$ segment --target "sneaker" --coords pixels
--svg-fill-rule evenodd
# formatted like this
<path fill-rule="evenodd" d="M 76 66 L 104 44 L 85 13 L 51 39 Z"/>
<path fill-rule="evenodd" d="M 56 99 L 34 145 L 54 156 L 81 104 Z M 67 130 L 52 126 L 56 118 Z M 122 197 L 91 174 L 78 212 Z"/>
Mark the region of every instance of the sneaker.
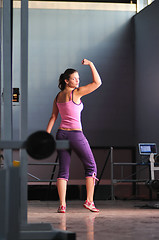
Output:
<path fill-rule="evenodd" d="M 93 212 L 99 212 L 99 209 L 96 208 L 94 204 L 94 202 L 90 202 L 86 200 L 83 206 L 87 209 L 88 209 Z"/>
<path fill-rule="evenodd" d="M 64 206 L 60 205 L 57 211 L 59 213 L 65 213 L 66 211 L 66 206 Z"/>

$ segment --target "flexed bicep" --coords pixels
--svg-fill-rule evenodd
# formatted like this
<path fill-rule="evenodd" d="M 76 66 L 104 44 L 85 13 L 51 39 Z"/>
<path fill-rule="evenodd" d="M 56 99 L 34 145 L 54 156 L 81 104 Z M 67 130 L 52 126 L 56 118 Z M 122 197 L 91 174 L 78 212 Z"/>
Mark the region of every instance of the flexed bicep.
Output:
<path fill-rule="evenodd" d="M 77 94 L 81 97 L 90 93 L 96 90 L 102 83 L 100 76 L 94 64 L 92 64 L 94 63 L 86 59 L 83 59 L 82 62 L 83 65 L 89 65 L 90 68 L 92 73 L 92 82 L 84 86 L 78 88 L 77 90 Z"/>

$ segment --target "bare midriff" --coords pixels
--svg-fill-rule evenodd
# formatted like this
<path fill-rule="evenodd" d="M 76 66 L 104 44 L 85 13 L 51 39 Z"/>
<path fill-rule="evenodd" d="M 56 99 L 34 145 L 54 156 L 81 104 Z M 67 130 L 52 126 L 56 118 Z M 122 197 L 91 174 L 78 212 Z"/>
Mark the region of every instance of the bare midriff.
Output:
<path fill-rule="evenodd" d="M 71 131 L 82 131 L 82 129 L 76 129 L 64 128 L 59 128 L 60 130 Z"/>

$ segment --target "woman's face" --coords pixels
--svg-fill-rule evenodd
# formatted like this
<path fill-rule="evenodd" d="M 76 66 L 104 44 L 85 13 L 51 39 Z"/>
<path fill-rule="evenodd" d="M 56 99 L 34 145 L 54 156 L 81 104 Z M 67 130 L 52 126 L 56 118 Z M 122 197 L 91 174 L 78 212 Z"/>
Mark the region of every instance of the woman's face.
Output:
<path fill-rule="evenodd" d="M 71 74 L 69 80 L 66 80 L 66 84 L 71 88 L 78 88 L 79 86 L 79 76 L 78 72 L 75 72 Z"/>

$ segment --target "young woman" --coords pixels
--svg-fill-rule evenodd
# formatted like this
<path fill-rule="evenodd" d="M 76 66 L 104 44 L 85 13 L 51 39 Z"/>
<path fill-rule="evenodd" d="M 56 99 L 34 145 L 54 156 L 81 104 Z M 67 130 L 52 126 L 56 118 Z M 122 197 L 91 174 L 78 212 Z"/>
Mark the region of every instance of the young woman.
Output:
<path fill-rule="evenodd" d="M 87 199 L 83 206 L 91 211 L 96 212 L 100 212 L 95 206 L 93 201 L 94 191 L 94 185 L 97 173 L 96 165 L 91 149 L 87 140 L 83 133 L 82 129 L 81 120 L 81 112 L 83 109 L 83 104 L 81 101 L 81 97 L 90 93 L 97 89 L 101 84 L 101 79 L 93 63 L 87 59 L 83 59 L 82 64 L 85 65 L 89 65 L 92 73 L 92 82 L 87 85 L 79 87 L 79 75 L 77 71 L 73 69 L 68 69 L 60 76 L 58 85 L 61 90 L 56 97 L 53 104 L 53 109 L 52 114 L 47 127 L 47 132 L 50 133 L 56 120 L 59 112 L 61 116 L 61 123 L 56 135 L 56 140 L 69 140 L 70 146 L 69 150 L 58 150 L 59 162 L 59 171 L 57 179 L 57 185 L 60 202 L 60 205 L 57 212 L 65 213 L 66 209 L 66 196 L 67 182 L 69 178 L 69 169 L 71 158 L 71 150 L 74 150 L 81 160 L 84 166 L 85 170 L 87 197 Z"/>

